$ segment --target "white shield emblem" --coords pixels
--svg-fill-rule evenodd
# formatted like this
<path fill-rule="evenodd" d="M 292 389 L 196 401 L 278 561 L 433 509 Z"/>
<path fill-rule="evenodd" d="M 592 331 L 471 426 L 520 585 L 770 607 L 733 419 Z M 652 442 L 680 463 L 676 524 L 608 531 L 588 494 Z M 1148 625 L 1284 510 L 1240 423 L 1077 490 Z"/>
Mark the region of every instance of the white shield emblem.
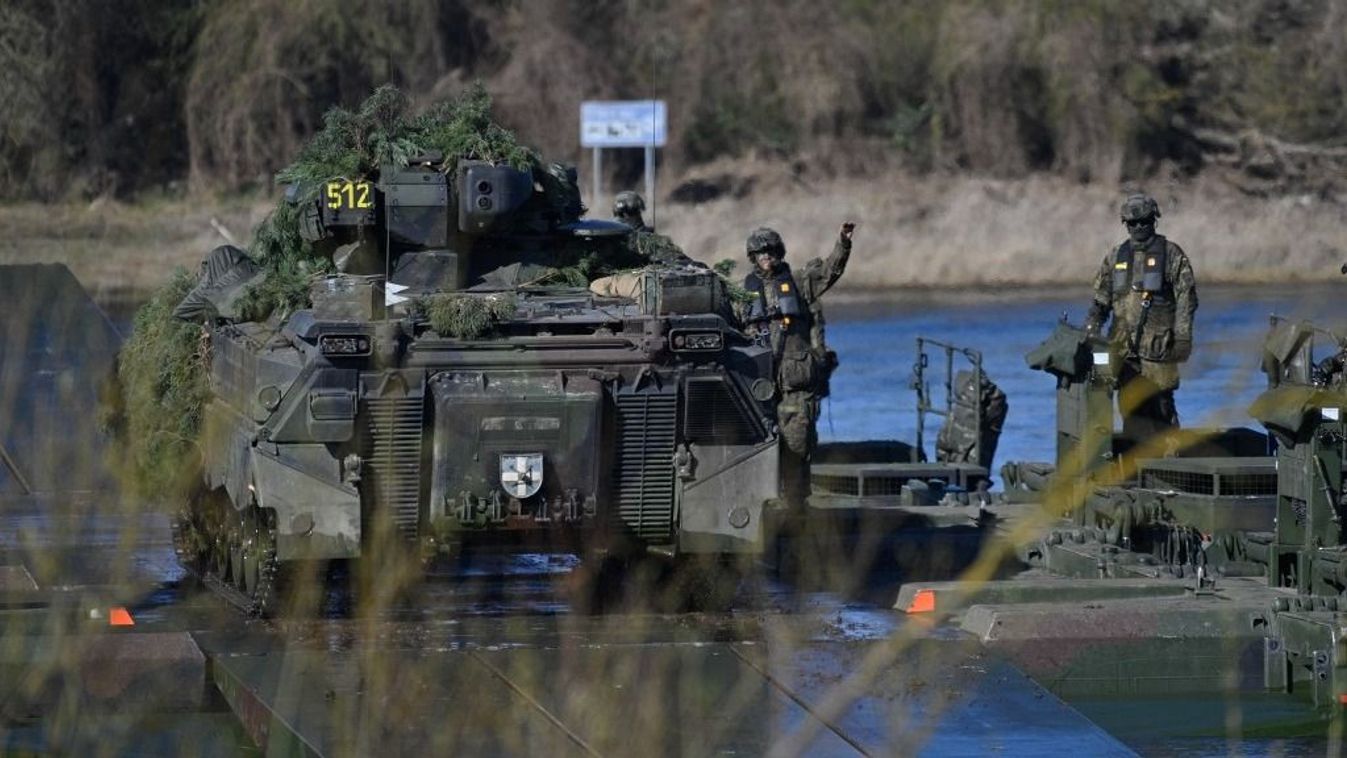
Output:
<path fill-rule="evenodd" d="M 503 490 L 509 495 L 518 499 L 524 499 L 537 493 L 543 481 L 543 455 L 539 453 L 527 454 L 501 454 L 500 459 L 500 479 Z"/>

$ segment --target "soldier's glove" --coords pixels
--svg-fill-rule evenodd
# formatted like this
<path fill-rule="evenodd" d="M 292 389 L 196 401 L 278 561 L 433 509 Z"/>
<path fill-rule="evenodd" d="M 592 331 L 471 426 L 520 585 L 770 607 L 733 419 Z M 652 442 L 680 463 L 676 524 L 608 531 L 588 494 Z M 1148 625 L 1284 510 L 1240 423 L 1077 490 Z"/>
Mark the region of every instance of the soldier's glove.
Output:
<path fill-rule="evenodd" d="M 1173 356 L 1175 361 L 1185 361 L 1190 357 L 1192 350 L 1192 343 L 1191 339 L 1180 338 L 1176 338 L 1173 347 Z"/>

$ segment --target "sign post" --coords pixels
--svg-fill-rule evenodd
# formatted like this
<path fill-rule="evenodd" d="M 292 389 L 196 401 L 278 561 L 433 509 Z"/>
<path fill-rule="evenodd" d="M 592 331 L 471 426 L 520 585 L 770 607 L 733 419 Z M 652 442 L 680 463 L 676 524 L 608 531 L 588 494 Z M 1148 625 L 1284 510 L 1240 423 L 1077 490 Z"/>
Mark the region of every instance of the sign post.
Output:
<path fill-rule="evenodd" d="M 659 100 L 637 101 L 582 101 L 580 114 L 581 146 L 593 149 L 592 203 L 597 206 L 601 199 L 602 149 L 607 148 L 644 148 L 645 158 L 644 176 L 645 184 L 645 196 L 654 216 L 655 194 L 654 149 L 665 145 L 667 132 L 667 113 L 665 101 Z"/>

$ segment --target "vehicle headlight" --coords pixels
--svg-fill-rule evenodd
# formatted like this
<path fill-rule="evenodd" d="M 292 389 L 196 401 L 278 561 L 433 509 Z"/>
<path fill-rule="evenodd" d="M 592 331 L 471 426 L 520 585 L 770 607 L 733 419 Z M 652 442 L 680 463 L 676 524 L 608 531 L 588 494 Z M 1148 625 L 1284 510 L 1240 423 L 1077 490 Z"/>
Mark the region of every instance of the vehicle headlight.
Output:
<path fill-rule="evenodd" d="M 724 342 L 722 333 L 718 331 L 674 331 L 671 336 L 671 343 L 674 351 L 703 352 L 718 351 L 722 349 Z"/>
<path fill-rule="evenodd" d="M 322 355 L 353 356 L 365 356 L 371 353 L 371 338 L 365 335 L 352 335 L 330 334 L 320 336 L 318 343 Z"/>

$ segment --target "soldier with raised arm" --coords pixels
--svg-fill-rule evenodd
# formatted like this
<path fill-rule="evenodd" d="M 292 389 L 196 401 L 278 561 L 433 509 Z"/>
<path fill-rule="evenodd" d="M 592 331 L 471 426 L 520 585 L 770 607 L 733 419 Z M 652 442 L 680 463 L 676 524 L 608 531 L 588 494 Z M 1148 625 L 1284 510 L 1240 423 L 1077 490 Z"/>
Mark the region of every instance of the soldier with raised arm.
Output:
<path fill-rule="evenodd" d="M 810 491 L 810 461 L 817 443 L 816 426 L 821 399 L 828 395 L 828 382 L 838 360 L 826 345 L 820 297 L 842 276 L 851 251 L 854 223 L 843 223 L 831 254 L 826 258 L 813 258 L 796 273 L 784 260 L 786 250 L 779 233 L 761 226 L 748 235 L 746 253 L 754 268 L 745 278 L 744 287 L 751 295 L 744 320 L 748 329 L 769 342 L 776 360 L 777 418 L 782 437 L 782 490 L 786 503 L 793 508 L 803 508 Z"/>

